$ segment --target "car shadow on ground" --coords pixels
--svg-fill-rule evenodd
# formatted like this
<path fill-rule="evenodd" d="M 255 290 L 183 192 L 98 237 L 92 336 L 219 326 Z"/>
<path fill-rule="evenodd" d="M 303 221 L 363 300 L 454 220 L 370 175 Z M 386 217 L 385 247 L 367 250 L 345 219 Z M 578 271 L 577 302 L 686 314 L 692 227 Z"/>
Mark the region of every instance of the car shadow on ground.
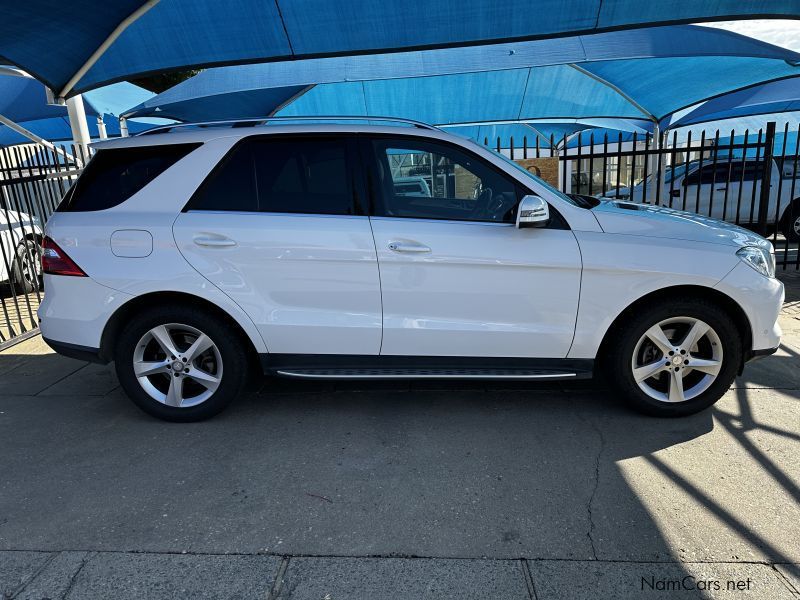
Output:
<path fill-rule="evenodd" d="M 327 382 L 268 379 L 224 413 L 207 422 L 181 425 L 159 422 L 138 411 L 117 388 L 84 395 L 78 390 L 91 388 L 89 374 L 111 369 L 71 362 L 73 370 L 46 389 L 52 391 L 70 377 L 80 384 L 66 395 L 0 395 L 3 429 L 0 444 L 6 474 L 0 495 L 0 549 L 66 549 L 271 553 L 292 555 L 472 557 L 633 561 L 667 561 L 686 558 L 672 545 L 621 465 L 640 456 L 668 481 L 667 495 L 681 490 L 773 562 L 791 563 L 794 558 L 755 530 L 746 515 L 731 512 L 662 457 L 662 450 L 695 443 L 721 426 L 795 502 L 799 499 L 797 485 L 746 434 L 760 430 L 797 440 L 797 432 L 759 423 L 752 408 L 751 387 L 774 378 L 773 369 L 796 369 L 800 359 L 790 348 L 787 356 L 764 359 L 761 371 L 748 371 L 737 384 L 735 410 L 717 408 L 679 420 L 656 419 L 635 414 L 597 381 L 550 384 L 436 381 L 422 382 Z M 0 354 L 0 377 L 32 378 L 60 367 L 67 359 L 50 354 L 13 359 Z"/>

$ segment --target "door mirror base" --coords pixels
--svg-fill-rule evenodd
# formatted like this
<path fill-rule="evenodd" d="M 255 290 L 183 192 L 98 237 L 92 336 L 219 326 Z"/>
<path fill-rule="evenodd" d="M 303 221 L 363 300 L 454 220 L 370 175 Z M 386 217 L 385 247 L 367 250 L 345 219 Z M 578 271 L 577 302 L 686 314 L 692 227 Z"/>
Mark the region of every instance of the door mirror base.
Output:
<path fill-rule="evenodd" d="M 549 210 L 549 206 L 545 200 L 539 196 L 533 195 L 525 195 L 518 205 L 516 223 L 517 228 L 525 228 L 529 227 L 542 228 L 547 226 L 550 220 Z"/>

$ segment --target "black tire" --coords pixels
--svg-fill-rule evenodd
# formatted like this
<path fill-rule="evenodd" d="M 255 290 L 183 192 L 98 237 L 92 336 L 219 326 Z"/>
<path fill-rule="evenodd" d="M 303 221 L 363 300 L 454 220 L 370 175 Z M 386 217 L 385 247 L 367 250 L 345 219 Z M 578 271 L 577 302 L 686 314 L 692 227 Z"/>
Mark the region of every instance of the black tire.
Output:
<path fill-rule="evenodd" d="M 787 208 L 781 221 L 780 230 L 789 242 L 796 242 L 800 241 L 800 233 L 798 233 L 798 225 L 800 225 L 800 198 L 793 200 L 791 205 Z"/>
<path fill-rule="evenodd" d="M 644 414 L 660 417 L 679 417 L 694 414 L 711 406 L 729 389 L 735 378 L 742 360 L 742 339 L 733 320 L 721 307 L 705 299 L 699 298 L 686 298 L 672 302 L 662 301 L 653 305 L 631 311 L 621 320 L 621 324 L 609 332 L 610 337 L 604 345 L 605 361 L 601 355 L 600 369 L 605 370 L 612 385 L 621 393 L 632 408 Z M 719 338 L 723 350 L 721 367 L 715 379 L 706 390 L 695 397 L 681 402 L 669 402 L 653 398 L 641 389 L 634 378 L 632 363 L 637 344 L 648 329 L 663 321 L 680 317 L 687 317 L 700 320 L 711 326 Z M 669 373 L 664 373 L 661 377 L 669 377 Z"/>
<path fill-rule="evenodd" d="M 145 310 L 131 319 L 124 327 L 118 336 L 114 350 L 115 366 L 121 386 L 134 403 L 147 413 L 162 420 L 177 422 L 191 422 L 205 420 L 219 413 L 244 391 L 248 378 L 249 358 L 245 342 L 237 332 L 232 332 L 230 324 L 211 312 L 197 307 L 166 305 Z M 156 326 L 168 324 L 180 324 L 200 331 L 210 338 L 219 354 L 221 375 L 218 386 L 208 398 L 193 406 L 169 406 L 151 396 L 140 383 L 134 371 L 134 355 L 143 337 Z M 158 386 L 171 385 L 171 376 L 176 373 L 171 365 L 169 373 L 153 375 L 151 380 Z M 178 351 L 185 351 L 192 338 L 178 333 L 175 339 L 183 337 L 183 347 L 175 341 Z M 186 381 L 188 386 L 190 378 L 187 373 Z M 205 360 L 209 360 L 208 355 L 203 354 Z M 166 377 L 165 383 L 158 377 Z M 191 361 L 187 366 L 195 366 Z M 198 385 L 195 380 L 190 385 Z"/>
<path fill-rule="evenodd" d="M 33 240 L 23 240 L 16 248 L 12 269 L 12 273 L 15 289 L 18 294 L 29 294 L 42 289 L 41 269 L 40 264 L 41 250 L 39 244 Z"/>

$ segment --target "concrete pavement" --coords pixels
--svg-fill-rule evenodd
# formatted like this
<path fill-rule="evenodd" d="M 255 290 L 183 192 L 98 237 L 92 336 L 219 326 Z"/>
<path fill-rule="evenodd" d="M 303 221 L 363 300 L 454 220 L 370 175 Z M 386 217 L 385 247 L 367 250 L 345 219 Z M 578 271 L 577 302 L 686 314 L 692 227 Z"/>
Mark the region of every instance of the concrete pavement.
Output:
<path fill-rule="evenodd" d="M 143 415 L 120 393 L 112 370 L 55 356 L 35 337 L 0 354 L 0 592 L 15 598 L 306 598 L 310 599 L 453 598 L 800 598 L 800 277 L 794 279 L 781 322 L 787 335 L 779 355 L 753 363 L 714 409 L 687 419 L 666 421 L 634 415 L 597 384 L 550 385 L 466 383 L 347 383 L 271 381 L 210 422 L 184 425 L 166 424 Z"/>

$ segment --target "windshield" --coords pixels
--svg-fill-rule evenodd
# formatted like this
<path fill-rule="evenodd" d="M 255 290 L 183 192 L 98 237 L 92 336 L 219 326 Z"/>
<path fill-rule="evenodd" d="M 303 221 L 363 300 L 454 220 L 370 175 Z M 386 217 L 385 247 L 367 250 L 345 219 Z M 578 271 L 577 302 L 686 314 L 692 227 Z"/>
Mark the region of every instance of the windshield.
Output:
<path fill-rule="evenodd" d="M 522 173 L 537 184 L 545 188 L 552 193 L 567 202 L 575 206 L 585 208 L 582 204 L 559 190 L 539 177 L 535 175 L 511 159 L 501 154 L 496 154 L 508 164 L 514 167 L 518 171 Z"/>

